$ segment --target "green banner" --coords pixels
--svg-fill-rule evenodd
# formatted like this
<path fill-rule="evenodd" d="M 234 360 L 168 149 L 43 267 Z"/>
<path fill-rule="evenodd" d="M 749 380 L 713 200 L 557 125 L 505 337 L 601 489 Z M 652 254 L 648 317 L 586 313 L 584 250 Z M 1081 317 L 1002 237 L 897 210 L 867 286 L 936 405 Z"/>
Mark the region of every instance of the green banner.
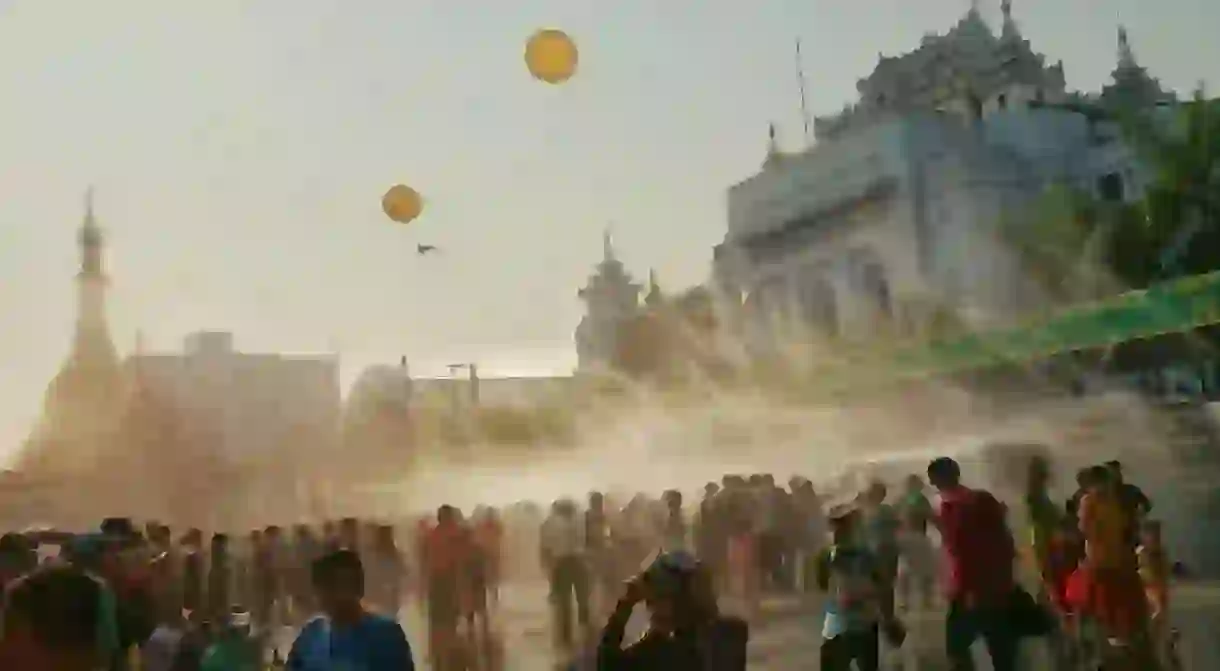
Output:
<path fill-rule="evenodd" d="M 1220 322 L 1220 275 L 1220 271 L 1160 284 L 1145 290 L 1127 292 L 1106 300 L 1066 310 L 1041 323 L 1003 331 L 972 334 L 937 342 L 903 346 L 886 355 L 872 357 L 872 362 L 882 364 L 883 376 L 902 377 L 933 375 L 1033 360 L 1068 351 L 1094 349 L 1125 341 L 1184 331 Z M 848 373 L 854 366 L 831 365 L 837 372 Z M 860 377 L 858 368 L 847 379 Z M 823 379 L 840 377 L 827 374 Z"/>
<path fill-rule="evenodd" d="M 1145 290 L 1128 292 L 1098 303 L 1089 304 L 1065 311 L 1041 324 L 995 333 L 974 334 L 922 347 L 919 354 L 903 354 L 898 358 L 917 361 L 916 367 L 928 367 L 928 372 L 1033 359 L 1067 351 L 1097 348 L 1124 341 L 1184 331 L 1220 322 L 1220 271 L 1158 285 Z"/>

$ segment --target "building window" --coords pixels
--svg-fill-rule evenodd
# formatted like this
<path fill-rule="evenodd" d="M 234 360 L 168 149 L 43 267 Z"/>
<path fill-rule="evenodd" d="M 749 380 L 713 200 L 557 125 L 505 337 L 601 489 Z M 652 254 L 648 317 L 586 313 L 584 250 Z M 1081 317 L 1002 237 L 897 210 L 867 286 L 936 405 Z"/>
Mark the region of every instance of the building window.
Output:
<path fill-rule="evenodd" d="M 892 305 L 891 292 L 888 280 L 881 265 L 875 261 L 865 265 L 861 270 L 861 283 L 865 294 L 879 313 L 886 317 L 892 316 Z"/>
<path fill-rule="evenodd" d="M 838 334 L 838 315 L 837 304 L 833 286 L 823 277 L 818 274 L 812 274 L 803 280 L 799 292 L 799 302 L 804 324 L 832 337 Z"/>
<path fill-rule="evenodd" d="M 893 309 L 891 288 L 884 267 L 875 254 L 870 251 L 859 250 L 850 254 L 848 263 L 855 291 L 864 297 L 865 301 L 884 318 L 892 317 Z"/>
<path fill-rule="evenodd" d="M 1097 186 L 1098 195 L 1104 202 L 1122 202 L 1124 199 L 1124 186 L 1122 174 L 1115 172 L 1104 175 L 1098 179 Z"/>
<path fill-rule="evenodd" d="M 978 97 L 973 94 L 971 94 L 968 99 L 969 109 L 970 109 L 971 119 L 976 121 L 983 118 L 983 103 Z"/>

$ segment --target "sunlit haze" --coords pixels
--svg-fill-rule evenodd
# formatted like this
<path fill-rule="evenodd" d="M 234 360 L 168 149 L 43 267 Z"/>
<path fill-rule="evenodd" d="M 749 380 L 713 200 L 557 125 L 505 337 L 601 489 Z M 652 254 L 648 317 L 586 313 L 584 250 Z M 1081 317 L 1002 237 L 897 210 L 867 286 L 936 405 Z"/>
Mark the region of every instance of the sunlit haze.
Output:
<path fill-rule="evenodd" d="M 531 0 L 497 3 L 463 1 L 211 0 L 207 2 L 0 0 L 0 312 L 7 320 L 0 334 L 0 455 L 16 446 L 37 414 L 45 387 L 69 347 L 74 306 L 75 240 L 86 186 L 95 185 L 97 217 L 106 232 L 112 332 L 121 351 L 131 350 L 138 329 L 153 350 L 178 350 L 186 333 L 203 328 L 231 330 L 243 351 L 340 352 L 345 385 L 367 364 L 410 358 L 413 374 L 442 374 L 452 361 L 477 361 L 486 375 L 563 373 L 574 365 L 572 334 L 582 311 L 576 293 L 601 255 L 601 232 L 609 225 L 624 262 L 639 279 L 654 267 L 667 287 L 700 283 L 709 274 L 710 250 L 725 235 L 724 188 L 755 171 L 763 158 L 768 122 L 778 122 L 780 143 L 793 148 L 801 141 L 792 41 L 802 39 L 811 110 L 822 115 L 842 108 L 882 54 L 909 51 L 925 32 L 944 32 L 969 8 L 969 0 L 762 0 L 754 2 Z M 1013 13 L 1035 49 L 1064 64 L 1069 88 L 1097 89 L 1115 65 L 1115 27 L 1125 23 L 1140 61 L 1170 89 L 1220 88 L 1220 4 L 1210 0 L 1015 0 Z M 526 39 L 540 27 L 560 27 L 575 38 L 581 55 L 578 75 L 560 87 L 532 81 L 521 60 Z M 381 212 L 381 195 L 395 183 L 409 184 L 425 196 L 425 213 L 409 226 L 389 222 Z M 999 0 L 980 2 L 985 17 L 998 26 Z M 418 255 L 418 244 L 436 245 L 438 254 Z"/>

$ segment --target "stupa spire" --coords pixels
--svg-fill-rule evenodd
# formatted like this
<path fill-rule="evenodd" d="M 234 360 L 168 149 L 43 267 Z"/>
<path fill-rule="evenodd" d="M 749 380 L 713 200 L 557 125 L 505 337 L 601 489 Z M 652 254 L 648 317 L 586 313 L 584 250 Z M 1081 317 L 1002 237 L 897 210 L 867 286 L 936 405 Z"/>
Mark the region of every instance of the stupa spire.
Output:
<path fill-rule="evenodd" d="M 1117 52 L 1118 64 L 1120 68 L 1133 68 L 1138 67 L 1133 50 L 1130 44 L 1128 33 L 1125 26 L 1119 25 L 1117 35 Z"/>
<path fill-rule="evenodd" d="M 648 279 L 648 290 L 644 300 L 646 305 L 650 307 L 657 307 L 663 302 L 664 298 L 659 282 L 656 270 L 650 268 Z"/>
<path fill-rule="evenodd" d="M 111 365 L 116 359 L 116 354 L 107 324 L 106 305 L 106 286 L 108 281 L 104 269 L 104 236 L 96 218 L 94 204 L 94 190 L 92 186 L 86 190 L 84 198 L 84 216 L 78 235 L 80 262 L 77 276 L 78 298 L 75 335 L 72 355 L 74 359 L 93 364 Z"/>
<path fill-rule="evenodd" d="M 611 227 L 607 226 L 603 232 L 603 262 L 612 262 L 616 260 L 616 256 L 613 244 Z"/>
<path fill-rule="evenodd" d="M 1019 31 L 1012 15 L 1012 0 L 1001 0 L 1000 8 L 1001 8 L 1002 20 L 1001 39 L 1014 40 L 1020 37 Z"/>
<path fill-rule="evenodd" d="M 782 152 L 779 147 L 777 133 L 777 127 L 775 123 L 768 124 L 768 141 L 766 155 L 763 165 L 764 168 L 772 167 L 781 163 L 784 157 Z"/>

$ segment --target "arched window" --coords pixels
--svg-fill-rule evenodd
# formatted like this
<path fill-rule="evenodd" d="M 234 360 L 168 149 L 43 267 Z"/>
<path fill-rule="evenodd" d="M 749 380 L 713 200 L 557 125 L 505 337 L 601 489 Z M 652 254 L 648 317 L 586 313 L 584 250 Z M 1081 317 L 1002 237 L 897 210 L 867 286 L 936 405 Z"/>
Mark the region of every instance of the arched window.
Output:
<path fill-rule="evenodd" d="M 783 284 L 775 279 L 768 279 L 756 285 L 746 298 L 744 308 L 747 320 L 752 323 L 754 328 L 772 332 L 786 315 L 787 302 Z"/>
<path fill-rule="evenodd" d="M 835 336 L 838 332 L 838 308 L 833 286 L 819 271 L 812 271 L 802 278 L 798 293 L 798 299 L 803 324 L 830 336 Z"/>
<path fill-rule="evenodd" d="M 871 251 L 855 251 L 850 257 L 851 274 L 855 290 L 864 297 L 871 307 L 887 318 L 893 315 L 891 286 L 882 263 Z"/>
<path fill-rule="evenodd" d="M 872 303 L 881 313 L 887 316 L 892 315 L 892 304 L 890 284 L 880 263 L 874 261 L 867 264 L 862 268 L 861 281 L 862 288 L 865 294 Z"/>
<path fill-rule="evenodd" d="M 975 121 L 979 120 L 983 118 L 983 103 L 977 96 L 971 93 L 968 98 L 968 102 L 971 119 Z"/>

